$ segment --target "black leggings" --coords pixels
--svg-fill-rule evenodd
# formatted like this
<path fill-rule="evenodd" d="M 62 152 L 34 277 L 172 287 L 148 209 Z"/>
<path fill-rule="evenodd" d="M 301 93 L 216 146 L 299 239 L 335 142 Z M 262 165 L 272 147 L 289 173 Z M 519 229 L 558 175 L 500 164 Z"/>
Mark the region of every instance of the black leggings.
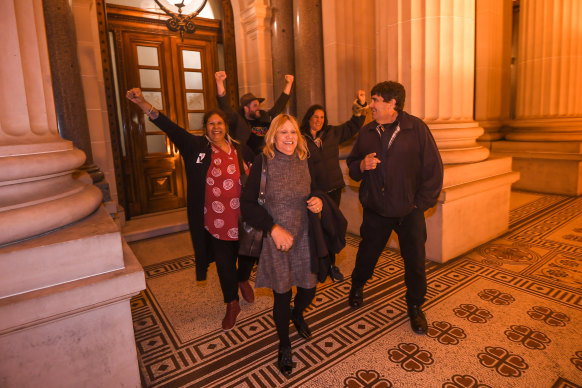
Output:
<path fill-rule="evenodd" d="M 290 305 L 292 294 L 292 289 L 285 293 L 277 293 L 273 291 L 274 296 L 273 315 L 280 343 L 280 347 L 290 346 L 289 331 L 289 322 L 292 314 Z M 293 315 L 300 316 L 311 303 L 315 295 L 316 288 L 314 287 L 309 289 L 297 287 L 297 292 L 294 301 Z"/>
<path fill-rule="evenodd" d="M 239 299 L 238 294 L 238 283 L 249 279 L 254 263 L 254 259 L 246 256 L 238 256 L 238 241 L 229 241 L 216 239 L 206 231 L 208 238 L 212 254 L 216 263 L 217 272 L 225 303 L 228 303 Z"/>

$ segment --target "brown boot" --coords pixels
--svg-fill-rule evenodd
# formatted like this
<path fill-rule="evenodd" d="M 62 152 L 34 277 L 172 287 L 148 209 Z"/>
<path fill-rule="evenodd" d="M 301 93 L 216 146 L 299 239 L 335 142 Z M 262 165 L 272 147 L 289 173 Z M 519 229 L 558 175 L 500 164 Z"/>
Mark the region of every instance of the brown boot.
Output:
<path fill-rule="evenodd" d="M 236 323 L 236 319 L 240 312 L 240 308 L 238 300 L 234 300 L 234 301 L 227 303 L 227 307 L 225 316 L 222 322 L 222 328 L 226 331 L 230 330 L 234 327 Z"/>
<path fill-rule="evenodd" d="M 254 293 L 253 289 L 247 279 L 247 281 L 237 283 L 241 292 L 243 299 L 249 303 L 253 303 L 255 299 Z"/>

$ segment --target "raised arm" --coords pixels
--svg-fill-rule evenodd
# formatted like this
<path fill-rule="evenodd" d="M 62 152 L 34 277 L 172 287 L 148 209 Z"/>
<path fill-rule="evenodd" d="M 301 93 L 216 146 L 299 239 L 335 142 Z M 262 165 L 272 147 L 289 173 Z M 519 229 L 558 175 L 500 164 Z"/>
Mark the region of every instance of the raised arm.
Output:
<path fill-rule="evenodd" d="M 236 120 L 239 113 L 235 112 L 230 103 L 230 98 L 228 94 L 224 85 L 224 80 L 228 77 L 224 71 L 219 71 L 215 73 L 216 84 L 217 86 L 217 98 L 219 105 L 220 109 L 224 111 L 227 115 L 228 120 L 231 127 L 236 124 Z"/>
<path fill-rule="evenodd" d="M 294 76 L 292 75 L 285 75 L 285 85 L 283 91 L 284 94 L 290 95 L 293 82 L 294 82 Z"/>
<path fill-rule="evenodd" d="M 221 97 L 226 95 L 226 90 L 224 85 L 224 81 L 227 77 L 226 72 L 224 71 L 219 71 L 215 73 L 215 77 L 217 88 L 217 96 Z"/>
<path fill-rule="evenodd" d="M 332 126 L 333 130 L 338 134 L 339 142 L 342 143 L 350 139 L 358 133 L 365 121 L 366 113 L 369 108 L 365 98 L 365 90 L 357 90 L 357 97 L 354 101 L 352 107 L 353 116 L 349 120 L 342 124 L 336 126 Z"/>
<path fill-rule="evenodd" d="M 161 130 L 167 134 L 169 139 L 175 144 L 182 154 L 192 151 L 187 148 L 193 146 L 202 144 L 204 137 L 194 136 L 159 112 L 155 107 L 144 98 L 142 91 L 138 88 L 133 88 L 126 92 L 126 98 L 138 105 L 153 123 Z"/>
<path fill-rule="evenodd" d="M 274 105 L 267 113 L 268 117 L 264 118 L 268 121 L 270 121 L 275 117 L 282 112 L 286 105 L 289 100 L 292 86 L 294 79 L 294 75 L 285 75 L 285 80 L 286 84 L 281 94 L 276 101 Z"/>
<path fill-rule="evenodd" d="M 145 100 L 145 99 L 140 88 L 133 88 L 128 90 L 126 94 L 126 98 L 135 104 L 142 109 L 142 110 L 149 118 L 153 120 L 157 118 L 159 114 L 159 112 L 152 104 Z"/>

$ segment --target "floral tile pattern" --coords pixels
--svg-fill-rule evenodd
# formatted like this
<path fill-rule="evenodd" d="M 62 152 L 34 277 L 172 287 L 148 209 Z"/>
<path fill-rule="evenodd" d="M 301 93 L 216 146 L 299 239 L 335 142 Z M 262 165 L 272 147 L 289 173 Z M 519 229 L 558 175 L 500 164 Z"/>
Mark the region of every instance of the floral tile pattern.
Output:
<path fill-rule="evenodd" d="M 319 285 L 315 301 L 305 314 L 313 335 L 309 342 L 300 338 L 291 324 L 290 329 L 295 368 L 289 379 L 282 376 L 276 368 L 277 337 L 271 314 L 270 294 L 263 294 L 264 305 L 245 306 L 234 329 L 226 332 L 201 320 L 198 306 L 219 289 L 217 284 L 200 286 L 186 276 L 184 283 L 176 276 L 193 273 L 193 256 L 181 256 L 145 267 L 148 288 L 131 300 L 134 329 L 142 379 L 144 387 L 316 387 L 373 388 L 408 387 L 484 388 L 506 386 L 582 387 L 582 254 L 582 198 L 545 196 L 512 211 L 512 227 L 506 235 L 446 264 L 427 263 L 428 293 L 424 308 L 429 324 L 427 335 L 419 336 L 411 331 L 406 311 L 402 261 L 397 251 L 387 248 L 382 254 L 373 277 L 364 288 L 364 305 L 357 311 L 346 306 L 351 279 L 336 283 L 327 282 Z M 348 245 L 337 259 L 353 261 L 360 238 L 348 235 Z M 224 312 L 221 307 L 211 314 L 214 321 L 219 322 Z"/>

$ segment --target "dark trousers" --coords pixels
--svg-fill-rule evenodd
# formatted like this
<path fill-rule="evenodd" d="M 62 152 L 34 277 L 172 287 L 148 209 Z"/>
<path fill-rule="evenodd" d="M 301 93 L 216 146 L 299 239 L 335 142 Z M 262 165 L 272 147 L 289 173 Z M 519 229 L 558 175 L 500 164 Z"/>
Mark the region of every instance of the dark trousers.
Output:
<path fill-rule="evenodd" d="M 292 312 L 290 306 L 292 294 L 292 289 L 285 293 L 277 293 L 273 291 L 274 296 L 273 315 L 280 343 L 280 347 L 290 346 L 289 331 L 289 320 L 290 322 Z M 297 287 L 297 293 L 294 300 L 293 314 L 300 316 L 311 303 L 315 295 L 316 288 L 304 289 L 306 288 Z"/>
<path fill-rule="evenodd" d="M 242 282 L 248 280 L 254 264 L 254 258 L 243 256 L 238 257 L 238 241 L 228 241 L 216 239 L 207 232 L 209 237 L 211 257 L 213 257 L 216 263 L 217 271 L 225 303 L 228 303 L 239 299 L 238 294 L 238 282 Z M 238 269 L 237 266 L 237 257 L 238 259 Z"/>
<path fill-rule="evenodd" d="M 401 254 L 403 258 L 405 268 L 406 300 L 409 305 L 422 305 L 425 299 L 426 291 L 425 255 L 426 229 L 424 214 L 421 210 L 415 209 L 409 214 L 400 218 L 383 217 L 372 211 L 364 208 L 362 224 L 360 230 L 362 239 L 357 253 L 355 266 L 352 275 L 352 288 L 361 288 L 372 276 L 380 255 L 384 248 L 393 230 L 397 233 Z"/>

